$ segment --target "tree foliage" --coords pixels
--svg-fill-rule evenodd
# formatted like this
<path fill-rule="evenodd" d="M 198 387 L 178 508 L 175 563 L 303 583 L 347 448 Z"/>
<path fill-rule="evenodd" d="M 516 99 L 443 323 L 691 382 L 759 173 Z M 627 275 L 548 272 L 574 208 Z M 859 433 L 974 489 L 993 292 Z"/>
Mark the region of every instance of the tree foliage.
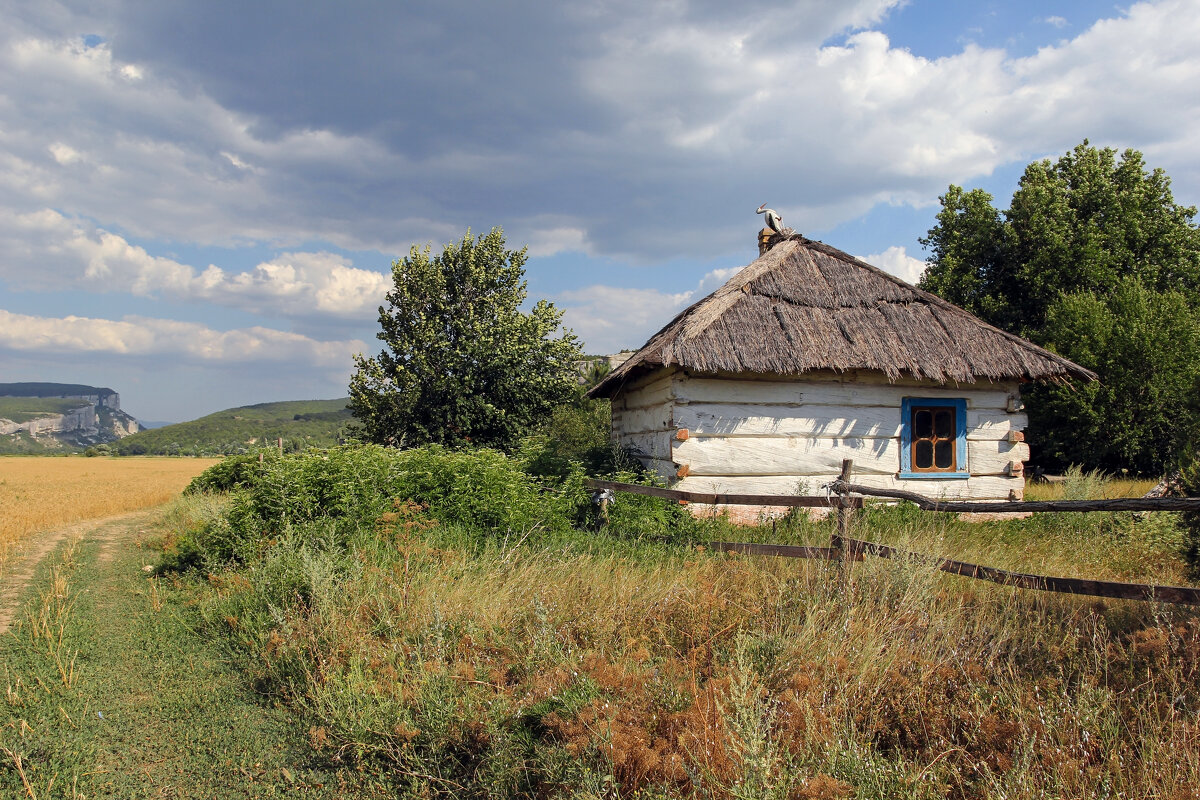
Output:
<path fill-rule="evenodd" d="M 433 443 L 454 446 L 468 444 L 509 449 L 555 407 L 577 393 L 575 361 L 580 355 L 575 335 L 569 331 L 558 334 L 562 314 L 549 301 L 539 301 L 527 312 L 520 310 L 528 292 L 523 277 L 527 251 L 506 250 L 502 231 L 498 228 L 476 239 L 468 232 L 460 242 L 448 244 L 438 256 L 430 257 L 430 248 L 412 248 L 408 256 L 393 263 L 393 286 L 379 315 L 384 350 L 374 358 L 355 357 L 356 370 L 350 382 L 350 406 L 365 438 L 376 443 L 409 446 Z"/>
<path fill-rule="evenodd" d="M 1039 458 L 1050 463 L 1082 463 L 1111 470 L 1127 469 L 1140 474 L 1163 473 L 1187 444 L 1196 426 L 1196 382 L 1200 374 L 1200 326 L 1194 303 L 1181 291 L 1154 292 L 1133 276 L 1119 277 L 1109 293 L 1079 292 L 1066 294 L 1050 308 L 1046 329 L 1047 344 L 1099 373 L 1101 381 L 1075 386 L 1043 386 L 1029 393 L 1030 420 L 1038 435 Z"/>
<path fill-rule="evenodd" d="M 1200 306 L 1200 230 L 1192 223 L 1197 210 L 1175 204 L 1167 175 L 1160 169 L 1147 170 L 1140 152 L 1093 148 L 1086 141 L 1055 161 L 1038 161 L 1027 166 L 1008 210 L 996 210 L 988 193 L 951 186 L 941 200 L 937 223 L 920 242 L 931 252 L 921 286 L 965 308 L 989 322 L 1049 348 L 1098 373 L 1100 384 L 1033 387 L 1028 393 L 1029 437 L 1039 463 L 1058 468 L 1074 462 L 1092 468 L 1161 473 L 1200 424 L 1196 395 L 1200 372 L 1200 331 L 1195 319 Z"/>

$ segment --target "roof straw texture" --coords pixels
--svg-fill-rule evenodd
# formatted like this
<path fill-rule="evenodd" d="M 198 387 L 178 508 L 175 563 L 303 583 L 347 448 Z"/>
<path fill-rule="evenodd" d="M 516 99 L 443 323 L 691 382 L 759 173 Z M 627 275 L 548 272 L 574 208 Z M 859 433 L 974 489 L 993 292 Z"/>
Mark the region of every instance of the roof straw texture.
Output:
<path fill-rule="evenodd" d="M 795 376 L 813 370 L 878 370 L 894 381 L 904 376 L 943 383 L 1009 379 L 1065 381 L 1072 378 L 1095 380 L 1095 374 L 1066 359 L 983 322 L 966 311 L 828 245 L 795 235 L 774 237 L 771 248 L 715 292 L 687 308 L 592 390 L 591 396 L 612 397 L 627 380 L 659 366 L 675 365 L 701 372 L 741 372 Z"/>

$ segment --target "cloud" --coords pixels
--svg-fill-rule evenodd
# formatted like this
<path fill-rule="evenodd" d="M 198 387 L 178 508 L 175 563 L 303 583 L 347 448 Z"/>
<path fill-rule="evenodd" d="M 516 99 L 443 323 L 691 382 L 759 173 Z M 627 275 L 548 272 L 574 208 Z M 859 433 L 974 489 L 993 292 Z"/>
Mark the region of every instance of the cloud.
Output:
<path fill-rule="evenodd" d="M 410 242 L 445 241 L 499 224 L 521 235 L 537 256 L 572 250 L 640 262 L 734 252 L 743 245 L 749 210 L 766 198 L 800 231 L 826 230 L 881 203 L 928 204 L 950 182 L 963 182 L 1028 158 L 1061 151 L 1083 139 L 1137 146 L 1196 185 L 1197 109 L 1192 90 L 1200 76 L 1200 17 L 1185 0 L 1142 3 L 1025 59 L 972 45 L 946 58 L 928 59 L 894 46 L 874 26 L 899 4 L 890 0 L 768 2 L 753 12 L 706 2 L 655 4 L 619 2 L 585 8 L 519 3 L 467 12 L 453 3 L 373 9 L 371 14 L 265 5 L 254 15 L 219 0 L 187 7 L 114 1 L 90 11 L 23 8 L 0 24 L 1 178 L 16 212 L 50 207 L 141 238 L 209 244 L 266 243 L 284 250 L 317 240 L 350 250 L 406 251 Z M 66 33 L 102 31 L 90 46 Z"/>
<path fill-rule="evenodd" d="M 0 242 L 9 256 L 0 266 L 0 274 L 14 287 L 30 290 L 81 289 L 103 292 L 126 292 L 141 296 L 163 296 L 184 301 L 201 301 L 275 317 L 312 320 L 321 318 L 360 321 L 373 319 L 391 283 L 390 274 L 356 268 L 344 257 L 326 252 L 286 252 L 245 272 L 230 272 L 212 264 L 201 270 L 168 258 L 150 255 L 144 248 L 132 244 L 123 237 L 48 208 L 29 213 L 5 215 L 7 222 L 0 218 Z"/>
<path fill-rule="evenodd" d="M 131 316 L 118 321 L 72 316 L 57 318 L 18 314 L 0 310 L 0 350 L 21 354 L 112 356 L 127 358 L 169 359 L 173 364 L 185 363 L 223 367 L 253 365 L 304 365 L 311 369 L 349 371 L 351 355 L 365 350 L 365 344 L 358 340 L 322 342 L 297 334 L 260 327 L 221 331 L 196 323 Z"/>
<path fill-rule="evenodd" d="M 927 265 L 925 261 L 907 255 L 905 246 L 892 246 L 880 253 L 873 254 L 859 257 L 864 261 L 877 267 L 913 285 L 919 281 Z"/>
<path fill-rule="evenodd" d="M 1049 16 L 1039 20 L 1044 23 L 1060 29 L 1068 26 L 1068 20 L 1060 16 Z"/>
<path fill-rule="evenodd" d="M 687 306 L 716 290 L 745 267 L 714 269 L 703 276 L 695 289 L 676 293 L 664 292 L 653 289 L 626 288 L 598 285 L 559 293 L 553 300 L 564 311 L 564 325 L 572 329 L 583 340 L 588 353 L 605 354 L 638 347 Z"/>

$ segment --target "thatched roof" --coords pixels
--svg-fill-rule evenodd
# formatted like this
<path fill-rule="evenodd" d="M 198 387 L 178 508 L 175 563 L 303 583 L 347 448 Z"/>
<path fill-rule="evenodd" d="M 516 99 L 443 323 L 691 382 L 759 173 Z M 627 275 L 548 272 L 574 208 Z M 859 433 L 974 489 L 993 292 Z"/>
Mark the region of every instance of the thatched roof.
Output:
<path fill-rule="evenodd" d="M 987 324 L 966 311 L 826 244 L 795 235 L 774 237 L 771 248 L 715 292 L 687 308 L 590 392 L 592 396 L 611 397 L 631 378 L 662 366 L 674 365 L 704 373 L 754 373 L 793 376 L 814 370 L 878 370 L 894 381 L 904 376 L 940 382 L 973 383 L 983 380 L 1095 380 L 1096 374 L 1025 340 Z"/>

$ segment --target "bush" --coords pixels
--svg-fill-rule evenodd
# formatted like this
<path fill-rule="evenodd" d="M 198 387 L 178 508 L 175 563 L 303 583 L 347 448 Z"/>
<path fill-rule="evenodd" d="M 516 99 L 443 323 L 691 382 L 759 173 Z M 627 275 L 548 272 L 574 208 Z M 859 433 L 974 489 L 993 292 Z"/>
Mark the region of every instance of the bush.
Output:
<path fill-rule="evenodd" d="M 581 470 L 590 475 L 610 474 L 618 470 L 635 471 L 640 470 L 640 465 L 610 441 L 610 405 L 607 399 L 593 400 L 582 398 L 575 403 L 558 407 L 537 432 L 522 441 L 518 453 L 528 473 L 549 478 L 562 478 L 574 470 Z"/>
<path fill-rule="evenodd" d="M 259 454 L 247 454 L 238 456 L 227 456 L 220 462 L 210 467 L 193 479 L 185 489 L 183 494 L 208 494 L 229 492 L 254 481 L 263 472 Z M 265 461 L 266 457 L 265 453 L 262 457 Z"/>
<path fill-rule="evenodd" d="M 225 516 L 180 544 L 198 551 L 188 562 L 218 563 L 249 560 L 264 542 L 286 535 L 317 531 L 310 524 L 320 522 L 322 534 L 344 543 L 358 530 L 372 530 L 397 501 L 407 501 L 427 507 L 430 518 L 492 535 L 564 532 L 586 515 L 589 498 L 576 471 L 567 474 L 550 491 L 521 469 L 522 463 L 493 450 L 451 451 L 436 445 L 401 451 L 373 445 L 358 445 L 265 459 L 260 465 L 255 455 L 228 458 L 201 474 L 188 488 L 189 493 L 232 492 Z"/>
<path fill-rule="evenodd" d="M 1200 579 L 1200 512 L 1186 512 L 1181 515 L 1181 522 L 1184 529 L 1184 542 L 1182 555 L 1187 563 L 1194 579 Z M 1184 459 L 1180 469 L 1179 487 L 1185 497 L 1200 497 L 1200 451 L 1195 451 L 1191 456 Z"/>

